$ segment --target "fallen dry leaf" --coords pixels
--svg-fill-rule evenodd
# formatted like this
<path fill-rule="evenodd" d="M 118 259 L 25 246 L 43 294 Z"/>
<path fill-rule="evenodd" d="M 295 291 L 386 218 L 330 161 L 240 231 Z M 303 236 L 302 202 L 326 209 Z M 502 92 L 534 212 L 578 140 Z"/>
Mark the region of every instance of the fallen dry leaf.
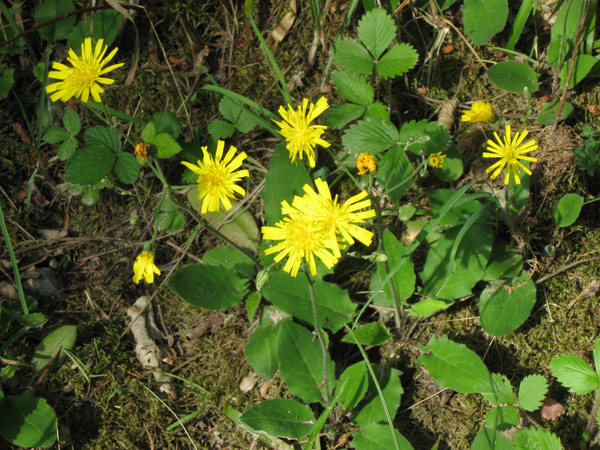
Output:
<path fill-rule="evenodd" d="M 550 398 L 546 398 L 543 403 L 541 410 L 542 417 L 547 420 L 554 420 L 560 416 L 564 413 L 564 407 L 558 402 Z"/>
<path fill-rule="evenodd" d="M 600 280 L 592 280 L 582 291 L 576 298 L 571 301 L 567 307 L 567 309 L 571 309 L 581 298 L 587 298 L 595 296 L 600 288 Z"/>
<path fill-rule="evenodd" d="M 257 382 L 259 377 L 256 373 L 252 372 L 247 375 L 247 376 L 243 378 L 239 386 L 239 388 L 244 394 L 248 393 L 251 389 L 253 389 Z"/>

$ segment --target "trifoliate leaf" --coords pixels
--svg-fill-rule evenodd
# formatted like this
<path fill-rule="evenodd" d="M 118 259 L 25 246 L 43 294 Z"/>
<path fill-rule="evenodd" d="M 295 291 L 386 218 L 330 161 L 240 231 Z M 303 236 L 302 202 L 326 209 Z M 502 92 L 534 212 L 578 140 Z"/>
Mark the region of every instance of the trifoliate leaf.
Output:
<path fill-rule="evenodd" d="M 338 92 L 345 100 L 361 105 L 368 106 L 373 102 L 374 96 L 373 89 L 371 85 L 365 81 L 363 77 L 347 71 L 335 71 L 331 77 L 333 82 Z"/>
<path fill-rule="evenodd" d="M 414 48 L 409 44 L 403 43 L 394 46 L 387 52 L 383 56 L 380 61 L 378 61 L 376 68 L 378 74 L 385 79 L 392 78 L 403 74 L 415 66 L 418 60 L 418 54 Z"/>
<path fill-rule="evenodd" d="M 371 73 L 375 64 L 365 47 L 358 42 L 352 39 L 341 39 L 336 42 L 334 49 L 335 63 L 342 69 L 366 75 Z"/>
<path fill-rule="evenodd" d="M 371 54 L 373 58 L 377 60 L 393 40 L 396 34 L 397 28 L 391 16 L 388 15 L 384 9 L 372 9 L 363 16 L 358 25 L 358 33 L 359 37 Z"/>

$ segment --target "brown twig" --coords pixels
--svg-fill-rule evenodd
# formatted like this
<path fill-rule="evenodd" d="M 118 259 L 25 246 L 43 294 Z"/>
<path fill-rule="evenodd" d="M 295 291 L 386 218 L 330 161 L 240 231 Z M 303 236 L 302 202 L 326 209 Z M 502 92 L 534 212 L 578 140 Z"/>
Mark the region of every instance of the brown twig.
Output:
<path fill-rule="evenodd" d="M 578 265 L 597 260 L 600 260 L 600 255 L 592 257 L 583 259 L 566 265 L 560 268 L 554 272 L 550 274 L 544 276 L 535 281 L 535 285 L 540 284 L 549 279 Z"/>

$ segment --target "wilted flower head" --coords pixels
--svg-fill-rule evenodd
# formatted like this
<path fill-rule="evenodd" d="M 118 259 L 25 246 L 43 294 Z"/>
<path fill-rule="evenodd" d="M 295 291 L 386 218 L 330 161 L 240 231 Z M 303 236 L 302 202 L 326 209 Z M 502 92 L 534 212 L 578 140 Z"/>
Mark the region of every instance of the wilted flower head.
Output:
<path fill-rule="evenodd" d="M 148 151 L 150 144 L 146 143 L 138 143 L 135 147 L 134 152 L 135 156 L 136 156 L 141 159 L 146 159 Z"/>
<path fill-rule="evenodd" d="M 292 163 L 298 158 L 303 161 L 305 153 L 308 159 L 310 167 L 315 167 L 315 146 L 320 145 L 325 148 L 329 147 L 330 143 L 322 139 L 321 136 L 327 127 L 323 125 L 311 125 L 312 121 L 321 114 L 329 107 L 326 97 L 321 97 L 316 104 L 308 103 L 308 99 L 304 99 L 295 111 L 292 106 L 288 104 L 288 111 L 282 105 L 278 111 L 283 120 L 281 121 L 274 121 L 280 128 L 280 133 L 284 138 L 287 143 L 287 147 Z"/>
<path fill-rule="evenodd" d="M 428 159 L 430 166 L 438 168 L 442 168 L 443 166 L 443 159 L 447 156 L 441 152 L 436 152 L 438 153 L 433 153 L 429 155 Z"/>
<path fill-rule="evenodd" d="M 229 210 L 232 206 L 230 198 L 235 198 L 235 193 L 244 196 L 246 191 L 240 186 L 235 184 L 242 179 L 249 176 L 248 170 L 235 170 L 240 167 L 247 156 L 243 151 L 234 158 L 237 148 L 232 145 L 223 159 L 223 153 L 225 142 L 219 139 L 214 158 L 207 150 L 206 146 L 202 146 L 203 156 L 203 160 L 198 160 L 196 165 L 183 161 L 181 163 L 198 175 L 197 181 L 198 185 L 198 197 L 202 201 L 201 213 L 212 212 L 218 212 L 222 202 L 225 210 Z"/>
<path fill-rule="evenodd" d="M 371 154 L 367 152 L 362 152 L 364 153 L 360 153 L 357 159 L 357 163 L 358 175 L 364 175 L 368 173 L 372 173 L 376 171 L 377 167 L 377 163 L 375 158 Z"/>
<path fill-rule="evenodd" d="M 516 132 L 513 140 L 511 137 L 511 126 L 506 124 L 504 140 L 502 141 L 496 132 L 494 132 L 495 142 L 491 139 L 487 141 L 487 152 L 482 153 L 484 158 L 499 158 L 501 159 L 486 169 L 486 172 L 493 172 L 490 178 L 493 180 L 497 177 L 504 167 L 507 166 L 504 182 L 505 186 L 509 184 L 511 172 L 513 174 L 516 184 L 520 184 L 519 171 L 521 167 L 527 174 L 531 175 L 531 171 L 523 164 L 518 160 L 524 160 L 532 162 L 537 162 L 537 158 L 523 155 L 538 148 L 537 142 L 533 139 L 523 144 L 521 144 L 529 132 L 525 130 L 520 134 Z"/>
<path fill-rule="evenodd" d="M 67 60 L 73 65 L 70 67 L 58 62 L 53 62 L 52 69 L 48 74 L 49 78 L 58 79 L 59 81 L 46 86 L 46 93 L 54 93 L 49 97 L 53 101 L 61 100 L 65 102 L 74 97 L 79 98 L 82 102 L 86 103 L 91 95 L 94 101 L 101 102 L 100 94 L 105 91 L 98 83 L 109 85 L 115 82 L 112 79 L 101 76 L 122 66 L 122 62 L 105 67 L 112 59 L 118 50 L 117 46 L 105 57 L 108 46 L 103 45 L 104 40 L 100 38 L 92 50 L 91 38 L 86 38 L 81 46 L 81 56 L 76 54 L 73 49 L 69 49 Z"/>
<path fill-rule="evenodd" d="M 489 122 L 493 121 L 495 117 L 493 109 L 490 103 L 486 102 L 477 101 L 472 104 L 469 110 L 464 111 L 461 117 L 461 121 L 472 122 L 472 123 L 479 122 Z"/>
<path fill-rule="evenodd" d="M 142 251 L 137 257 L 134 263 L 133 268 L 134 274 L 133 279 L 134 283 L 138 284 L 142 278 L 148 283 L 150 284 L 154 282 L 154 274 L 159 275 L 162 273 L 160 271 L 154 263 L 154 253 L 147 251 Z"/>

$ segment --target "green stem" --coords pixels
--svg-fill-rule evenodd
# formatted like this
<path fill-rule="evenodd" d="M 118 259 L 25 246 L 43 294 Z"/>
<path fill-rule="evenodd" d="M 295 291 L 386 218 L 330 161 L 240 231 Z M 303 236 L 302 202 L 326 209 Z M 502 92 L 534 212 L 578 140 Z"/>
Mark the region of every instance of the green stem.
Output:
<path fill-rule="evenodd" d="M 2 205 L 2 203 L 0 200 L 0 226 L 4 238 L 11 262 L 15 279 L 18 294 L 21 305 L 22 310 L 24 315 L 28 315 L 29 313 L 28 307 L 26 302 L 25 295 L 23 289 L 16 257 L 10 236 L 5 222 Z"/>
<path fill-rule="evenodd" d="M 326 403 L 329 403 L 331 398 L 330 393 L 328 371 L 328 350 L 323 338 L 323 331 L 319 319 L 314 288 L 314 281 L 304 266 L 303 265 L 303 270 L 306 276 L 308 282 L 310 298 L 313 312 L 313 316 L 315 331 L 316 334 L 322 349 L 323 383 L 325 394 L 325 399 Z"/>
<path fill-rule="evenodd" d="M 586 430 L 589 436 L 591 436 L 596 422 L 596 419 L 600 405 L 600 389 L 596 389 L 593 404 L 588 423 Z"/>

